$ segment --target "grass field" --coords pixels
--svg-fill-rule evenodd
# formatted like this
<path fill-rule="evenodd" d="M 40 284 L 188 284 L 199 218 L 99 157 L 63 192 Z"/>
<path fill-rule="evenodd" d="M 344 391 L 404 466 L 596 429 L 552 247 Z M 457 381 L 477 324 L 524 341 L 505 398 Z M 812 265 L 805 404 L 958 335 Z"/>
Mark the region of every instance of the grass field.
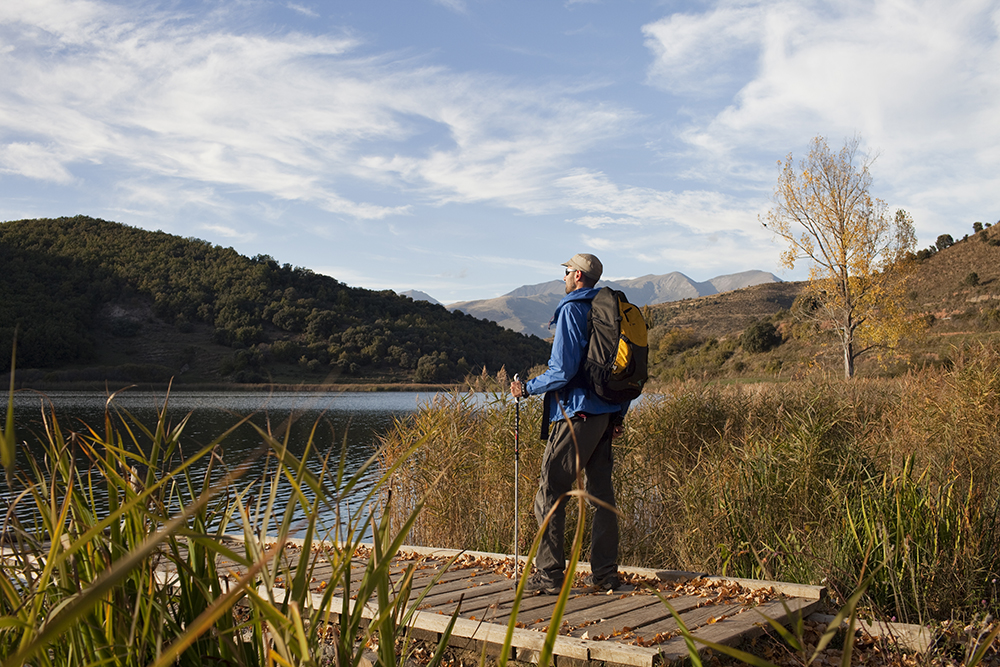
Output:
<path fill-rule="evenodd" d="M 948 368 L 933 368 L 892 379 L 828 380 L 825 376 L 779 383 L 734 384 L 676 383 L 648 396 L 629 414 L 626 437 L 616 442 L 615 476 L 622 535 L 622 564 L 827 585 L 843 600 L 869 572 L 876 572 L 863 603 L 872 614 L 912 622 L 976 617 L 1000 611 L 1000 464 L 1000 348 L 976 345 L 963 351 Z M 413 422 L 401 423 L 386 440 L 389 462 L 435 427 L 439 433 L 405 462 L 392 482 L 401 513 L 410 506 L 405 499 L 429 496 L 412 535 L 419 544 L 509 553 L 513 537 L 513 403 L 502 389 L 502 377 L 486 408 L 457 395 L 423 410 Z M 541 399 L 533 398 L 521 404 L 520 513 L 522 525 L 533 526 L 531 506 L 543 445 L 536 436 Z M 437 488 L 431 482 L 445 474 Z"/>

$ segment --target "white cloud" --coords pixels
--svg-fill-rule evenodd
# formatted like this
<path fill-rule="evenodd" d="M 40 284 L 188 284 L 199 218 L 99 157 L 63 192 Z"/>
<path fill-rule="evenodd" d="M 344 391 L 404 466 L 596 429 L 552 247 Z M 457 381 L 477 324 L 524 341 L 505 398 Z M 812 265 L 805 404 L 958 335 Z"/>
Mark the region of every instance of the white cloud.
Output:
<path fill-rule="evenodd" d="M 205 231 L 210 232 L 214 235 L 223 237 L 229 239 L 233 239 L 243 241 L 251 240 L 256 237 L 256 234 L 235 228 L 235 227 L 216 224 L 205 224 L 200 227 Z"/>
<path fill-rule="evenodd" d="M 372 155 L 363 159 L 361 165 L 376 172 L 397 174 L 404 181 L 421 189 L 437 203 L 462 202 L 493 202 L 529 213 L 548 212 L 552 206 L 550 189 L 553 179 L 560 177 L 572 159 L 622 131 L 635 116 L 631 112 L 608 105 L 585 104 L 573 101 L 569 93 L 551 89 L 545 91 L 513 85 L 496 77 L 434 74 L 433 78 L 422 80 L 417 76 L 418 86 L 401 84 L 393 97 L 397 110 L 433 122 L 442 134 L 444 146 L 432 148 L 423 154 Z"/>
<path fill-rule="evenodd" d="M 300 13 L 312 18 L 316 18 L 319 16 L 318 13 L 307 7 L 298 3 L 290 2 L 285 5 L 290 9 Z"/>
<path fill-rule="evenodd" d="M 643 230 L 640 238 L 628 233 L 616 235 L 587 235 L 582 238 L 587 247 L 597 253 L 613 253 L 617 256 L 628 258 L 630 271 L 627 277 L 634 277 L 643 270 L 655 273 L 660 273 L 681 269 L 697 280 L 704 280 L 714 276 L 742 271 L 752 267 L 767 270 L 778 265 L 780 248 L 772 242 L 770 235 L 761 233 L 754 228 L 744 229 L 736 228 L 703 233 L 667 226 L 653 226 Z"/>
<path fill-rule="evenodd" d="M 720 8 L 700 14 L 677 13 L 643 27 L 647 46 L 656 54 L 648 72 L 650 82 L 678 94 L 702 96 L 716 94 L 736 81 L 735 74 L 743 70 L 736 63 L 759 46 L 765 13 L 761 7 L 723 4 Z"/>
<path fill-rule="evenodd" d="M 735 199 L 714 191 L 689 191 L 675 192 L 617 185 L 603 174 L 580 170 L 559 180 L 559 185 L 565 189 L 565 204 L 587 213 L 576 222 L 591 228 L 619 219 L 647 225 L 666 224 L 683 227 L 698 233 L 755 227 L 757 214 L 765 203 L 762 199 Z"/>
<path fill-rule="evenodd" d="M 50 1 L 39 6 L 62 8 L 74 21 L 55 21 L 56 12 L 5 14 L 6 30 L 18 33 L 15 51 L 2 56 L 4 101 L 0 108 L 0 137 L 17 137 L 16 143 L 52 146 L 47 165 L 36 160 L 7 164 L 27 177 L 65 181 L 89 163 L 116 164 L 125 170 L 261 193 L 278 199 L 310 201 L 328 211 L 365 220 L 407 213 L 411 208 L 361 201 L 342 184 L 353 181 L 403 187 L 432 205 L 453 202 L 491 202 L 528 212 L 549 211 L 548 188 L 575 156 L 620 132 L 632 115 L 605 104 L 584 104 L 573 100 L 571 91 L 541 90 L 492 76 L 456 74 L 441 68 L 355 55 L 360 43 L 348 37 L 237 34 L 217 27 L 210 21 L 168 21 L 156 15 L 119 15 L 106 4 Z M 50 58 L 52 50 L 68 57 Z"/>
<path fill-rule="evenodd" d="M 631 216 L 588 215 L 569 221 L 590 229 L 597 229 L 610 226 L 639 226 L 645 223 L 641 220 Z"/>
<path fill-rule="evenodd" d="M 649 71 L 651 80 L 671 91 L 686 92 L 697 83 L 742 70 L 734 61 L 750 54 L 752 65 L 733 100 L 695 124 L 689 139 L 706 147 L 766 142 L 789 133 L 823 133 L 838 138 L 858 131 L 874 146 L 894 145 L 906 138 L 916 145 L 945 147 L 965 133 L 949 122 L 973 124 L 992 137 L 1000 136 L 1000 128 L 983 110 L 1000 102 L 1000 54 L 996 33 L 1000 10 L 995 0 L 946 3 L 924 1 L 868 0 L 851 2 L 725 3 L 703 14 L 674 15 L 644 28 L 656 58 Z"/>
<path fill-rule="evenodd" d="M 465 14 L 468 10 L 465 0 L 433 0 L 434 3 L 455 12 Z"/>
<path fill-rule="evenodd" d="M 718 2 L 702 13 L 676 14 L 644 27 L 647 43 L 655 57 L 648 71 L 650 82 L 674 94 L 706 97 L 688 108 L 690 121 L 676 131 L 701 159 L 690 171 L 725 187 L 738 182 L 772 184 L 777 172 L 762 169 L 762 154 L 780 157 L 791 151 L 800 157 L 812 136 L 824 135 L 833 147 L 857 133 L 880 157 L 875 166 L 877 195 L 907 204 L 923 198 L 939 222 L 956 203 L 948 193 L 964 187 L 973 190 L 971 204 L 989 206 L 1000 170 L 1000 125 L 995 120 L 1000 101 L 1000 5 L 994 0 L 942 3 L 929 0 L 856 0 L 832 2 L 813 0 L 806 2 Z"/>
<path fill-rule="evenodd" d="M 50 148 L 33 142 L 13 142 L 6 145 L 0 144 L 0 172 L 20 175 L 33 179 L 64 184 L 74 181 L 72 175 L 61 162 L 61 157 Z"/>

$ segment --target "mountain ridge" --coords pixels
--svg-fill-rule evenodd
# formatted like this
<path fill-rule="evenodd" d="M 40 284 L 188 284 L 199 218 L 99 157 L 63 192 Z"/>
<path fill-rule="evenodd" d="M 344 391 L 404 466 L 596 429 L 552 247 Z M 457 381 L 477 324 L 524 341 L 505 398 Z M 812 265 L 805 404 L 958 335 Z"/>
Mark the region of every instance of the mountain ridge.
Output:
<path fill-rule="evenodd" d="M 501 326 L 519 333 L 544 337 L 549 336 L 548 323 L 557 304 L 565 294 L 565 285 L 560 279 L 532 285 L 524 285 L 498 297 L 447 304 L 448 309 L 495 322 Z M 712 295 L 756 285 L 783 281 L 772 273 L 759 270 L 750 270 L 737 273 L 721 275 L 702 282 L 695 281 L 681 272 L 672 272 L 660 275 L 650 274 L 630 279 L 599 281 L 598 286 L 607 286 L 625 293 L 630 302 L 638 306 L 655 305 L 686 299 Z"/>

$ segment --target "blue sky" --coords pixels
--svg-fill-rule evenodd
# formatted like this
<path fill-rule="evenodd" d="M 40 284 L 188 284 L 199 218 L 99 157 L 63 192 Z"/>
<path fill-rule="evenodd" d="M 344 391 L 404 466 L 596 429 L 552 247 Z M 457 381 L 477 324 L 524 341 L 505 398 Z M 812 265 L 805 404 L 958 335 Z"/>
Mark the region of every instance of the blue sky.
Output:
<path fill-rule="evenodd" d="M 598 254 L 612 279 L 680 271 L 697 280 L 756 268 L 799 280 L 805 271 L 783 272 L 777 263 L 781 247 L 757 220 L 768 206 L 784 156 L 803 157 L 813 136 L 824 135 L 835 150 L 855 134 L 876 158 L 873 194 L 913 215 L 921 248 L 945 232 L 961 238 L 975 221 L 996 222 L 1000 213 L 1000 1 L 975 0 L 567 1 L 434 0 L 270 1 L 3 0 L 0 4 L 0 220 L 83 214 L 200 239 L 328 274 L 347 284 L 379 289 L 419 289 L 446 303 L 497 296 L 518 286 L 561 278 L 559 264 L 578 251 Z"/>

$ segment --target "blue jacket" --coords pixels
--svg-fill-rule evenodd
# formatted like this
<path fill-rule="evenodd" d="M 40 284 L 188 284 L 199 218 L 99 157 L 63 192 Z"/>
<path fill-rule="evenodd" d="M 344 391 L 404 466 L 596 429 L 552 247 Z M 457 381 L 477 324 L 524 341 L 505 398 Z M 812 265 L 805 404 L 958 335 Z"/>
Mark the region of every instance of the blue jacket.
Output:
<path fill-rule="evenodd" d="M 596 414 L 619 412 L 624 416 L 631 402 L 616 405 L 605 401 L 583 386 L 577 385 L 565 388 L 581 368 L 588 341 L 588 329 L 587 322 L 592 300 L 600 288 L 584 288 L 575 290 L 564 296 L 557 306 L 554 318 L 555 334 L 547 370 L 541 375 L 528 381 L 526 387 L 528 394 L 541 394 L 554 391 L 558 392 L 559 401 L 550 400 L 549 421 L 553 423 L 563 419 L 562 409 L 571 418 L 577 413 Z"/>

